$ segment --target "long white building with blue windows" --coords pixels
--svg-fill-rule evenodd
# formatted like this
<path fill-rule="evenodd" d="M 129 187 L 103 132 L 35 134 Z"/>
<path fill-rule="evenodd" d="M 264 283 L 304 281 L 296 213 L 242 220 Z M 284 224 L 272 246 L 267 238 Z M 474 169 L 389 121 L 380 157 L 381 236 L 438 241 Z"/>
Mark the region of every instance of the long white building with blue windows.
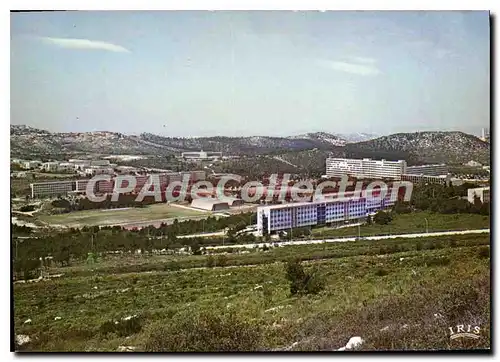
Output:
<path fill-rule="evenodd" d="M 346 221 L 354 221 L 364 219 L 370 214 L 374 212 L 394 205 L 397 200 L 397 196 L 388 191 L 384 197 L 378 196 L 368 196 L 365 194 L 360 197 L 354 198 L 337 198 L 308 202 L 293 203 L 278 205 L 260 206 L 257 210 L 257 231 L 259 235 L 264 235 L 289 229 L 329 224 L 333 225 L 338 224 L 342 224 Z"/>

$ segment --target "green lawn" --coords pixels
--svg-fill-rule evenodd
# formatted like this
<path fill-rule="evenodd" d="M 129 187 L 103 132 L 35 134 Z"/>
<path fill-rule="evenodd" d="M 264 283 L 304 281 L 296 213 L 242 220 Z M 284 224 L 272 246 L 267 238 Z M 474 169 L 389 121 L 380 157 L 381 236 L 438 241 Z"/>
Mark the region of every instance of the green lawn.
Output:
<path fill-rule="evenodd" d="M 214 323 L 222 323 L 229 318 L 245 321 L 234 343 L 248 343 L 260 351 L 286 346 L 299 342 L 294 348 L 300 350 L 334 349 L 342 346 L 353 336 L 362 336 L 366 341 L 364 349 L 489 348 L 489 258 L 479 251 L 489 245 L 489 235 L 459 236 L 460 244 L 440 243 L 440 248 L 420 250 L 408 247 L 391 250 L 367 248 L 366 241 L 327 246 L 332 252 L 349 250 L 349 254 L 341 254 L 331 259 L 305 263 L 305 271 L 312 271 L 324 281 L 324 291 L 313 295 L 291 296 L 283 265 L 272 257 L 274 252 L 302 256 L 309 246 L 279 248 L 267 253 L 252 253 L 240 258 L 271 256 L 263 265 L 169 271 L 153 271 L 121 274 L 92 271 L 94 266 L 83 266 L 91 275 L 67 273 L 60 278 L 36 283 L 14 284 L 14 321 L 16 334 L 27 334 L 34 340 L 24 348 L 30 350 L 57 351 L 115 351 L 120 345 L 133 346 L 140 351 L 169 341 L 180 345 L 188 338 L 203 341 L 202 346 L 229 342 L 214 335 L 205 335 L 207 326 L 198 320 L 199 313 L 208 313 Z M 468 324 L 470 319 L 481 325 L 480 340 L 454 341 L 449 339 L 447 328 L 459 322 Z M 142 326 L 126 333 L 104 333 L 104 326 L 136 314 Z M 393 240 L 390 245 L 432 243 L 442 239 L 436 238 L 423 241 L 411 240 Z M 203 256 L 177 257 L 179 263 L 200 260 Z M 148 264 L 148 256 L 136 256 L 144 263 Z M 161 327 L 168 326 L 163 338 Z M 470 240 L 470 244 L 463 244 L 463 240 Z M 312 250 L 318 250 L 318 246 L 310 246 Z M 177 330 L 175 323 L 182 324 Z M 435 318 L 437 312 L 443 317 Z M 31 323 L 23 324 L 29 318 Z"/>
<path fill-rule="evenodd" d="M 470 229 L 490 228 L 490 217 L 476 214 L 444 214 L 425 212 L 417 212 L 409 214 L 397 214 L 389 225 L 362 225 L 360 228 L 361 236 L 385 235 L 390 234 L 415 233 L 422 233 L 426 232 L 426 218 L 429 231 L 465 230 Z M 358 236 L 358 227 L 355 226 L 338 229 L 334 229 L 326 227 L 312 229 L 313 235 L 318 236 L 340 237 L 347 236 Z"/>
<path fill-rule="evenodd" d="M 43 221 L 49 224 L 53 224 L 62 225 L 70 227 L 77 227 L 95 225 L 101 226 L 119 224 L 139 222 L 154 220 L 177 218 L 198 217 L 210 214 L 206 212 L 186 209 L 164 204 L 156 204 L 141 208 L 115 209 L 77 211 L 69 213 L 57 215 L 40 215 L 39 218 Z"/>

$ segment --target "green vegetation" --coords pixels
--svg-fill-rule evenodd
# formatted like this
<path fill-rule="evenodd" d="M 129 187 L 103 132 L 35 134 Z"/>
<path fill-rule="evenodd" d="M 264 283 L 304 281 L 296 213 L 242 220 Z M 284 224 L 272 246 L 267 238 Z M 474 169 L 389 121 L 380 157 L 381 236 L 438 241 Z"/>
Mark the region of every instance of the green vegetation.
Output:
<path fill-rule="evenodd" d="M 64 225 L 70 227 L 80 227 L 86 225 L 107 225 L 145 222 L 151 220 L 157 220 L 182 217 L 199 216 L 209 215 L 205 212 L 171 206 L 166 204 L 155 204 L 142 208 L 118 209 L 115 210 L 111 209 L 96 210 L 78 211 L 56 215 L 40 215 L 39 218 L 43 221 L 52 224 Z"/>
<path fill-rule="evenodd" d="M 384 225 L 374 223 L 360 226 L 360 232 L 361 236 L 383 235 L 409 233 L 425 233 L 428 228 L 428 232 L 455 230 L 481 229 L 490 227 L 490 215 L 466 214 L 442 214 L 430 212 L 413 212 L 404 214 L 393 214 L 392 221 Z M 313 235 L 317 237 L 337 237 L 358 236 L 358 226 L 346 227 L 339 229 L 334 229 L 326 227 L 312 229 Z M 294 235 L 297 235 L 294 229 Z"/>
<path fill-rule="evenodd" d="M 24 212 L 30 212 L 35 210 L 36 209 L 36 205 L 26 205 L 22 206 L 19 210 L 19 211 Z"/>
<path fill-rule="evenodd" d="M 489 235 L 465 235 L 451 237 L 354 242 L 273 248 L 268 251 L 224 255 L 227 267 L 205 268 L 207 256 L 103 255 L 102 260 L 92 265 L 75 261 L 71 267 L 52 266 L 45 271 L 51 274 L 65 273 L 58 278 L 14 285 L 14 318 L 16 334 L 28 334 L 33 341 L 19 348 L 38 351 L 116 351 L 120 345 L 133 346 L 140 351 L 259 350 L 263 351 L 284 348 L 297 341 L 294 350 L 330 350 L 342 347 L 353 335 L 360 335 L 366 342 L 362 349 L 422 349 L 489 348 L 490 296 L 489 260 L 483 250 L 489 249 Z M 290 281 L 282 262 L 298 259 L 295 280 L 303 280 L 299 275 L 315 275 L 323 286 L 312 293 L 290 294 Z M 448 326 L 471 323 L 481 326 L 480 340 L 449 340 Z"/>
<path fill-rule="evenodd" d="M 321 280 L 317 275 L 308 273 L 305 272 L 301 263 L 299 259 L 295 259 L 287 262 L 285 266 L 287 278 L 290 282 L 290 292 L 292 295 L 301 294 L 316 294 L 320 292 L 324 287 Z"/>

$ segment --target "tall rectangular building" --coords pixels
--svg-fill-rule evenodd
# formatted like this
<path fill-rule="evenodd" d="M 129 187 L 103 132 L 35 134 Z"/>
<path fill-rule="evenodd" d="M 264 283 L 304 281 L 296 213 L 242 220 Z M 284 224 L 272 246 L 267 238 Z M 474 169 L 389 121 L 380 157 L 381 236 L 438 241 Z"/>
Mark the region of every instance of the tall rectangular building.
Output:
<path fill-rule="evenodd" d="M 344 175 L 360 178 L 381 179 L 389 179 L 400 180 L 402 174 L 406 173 L 407 164 L 404 160 L 395 161 L 364 159 L 329 158 L 326 159 L 326 175 L 329 177 L 341 177 Z"/>

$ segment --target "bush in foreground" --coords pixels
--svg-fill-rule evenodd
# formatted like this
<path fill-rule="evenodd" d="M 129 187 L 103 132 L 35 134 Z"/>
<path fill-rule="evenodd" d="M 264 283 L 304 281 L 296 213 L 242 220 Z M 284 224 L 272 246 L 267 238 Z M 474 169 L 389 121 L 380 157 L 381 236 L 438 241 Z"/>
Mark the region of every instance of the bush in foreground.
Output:
<path fill-rule="evenodd" d="M 254 351 L 259 348 L 261 341 L 261 327 L 257 322 L 246 319 L 242 316 L 237 315 L 233 312 L 229 313 L 222 313 L 204 311 L 200 312 L 192 311 L 176 315 L 169 321 L 150 325 L 146 334 L 145 351 L 152 352 L 201 352 L 230 351 Z"/>
<path fill-rule="evenodd" d="M 324 289 L 324 285 L 323 281 L 315 274 L 310 274 L 305 272 L 301 263 L 299 259 L 294 259 L 288 261 L 285 265 L 286 272 L 287 278 L 290 282 L 290 291 L 292 295 L 299 294 L 316 294 Z"/>

